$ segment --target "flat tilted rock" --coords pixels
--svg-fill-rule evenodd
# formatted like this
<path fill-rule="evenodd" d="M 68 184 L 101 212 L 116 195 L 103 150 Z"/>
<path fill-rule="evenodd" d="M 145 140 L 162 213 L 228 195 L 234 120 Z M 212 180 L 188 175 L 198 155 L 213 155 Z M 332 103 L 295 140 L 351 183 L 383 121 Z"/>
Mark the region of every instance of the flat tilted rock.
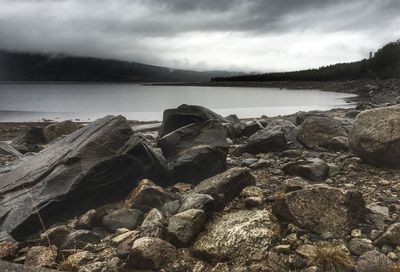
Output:
<path fill-rule="evenodd" d="M 215 176 L 205 180 L 200 183 L 194 188 L 193 192 L 197 194 L 206 194 L 211 196 L 215 201 L 214 205 L 215 209 L 219 210 L 223 209 L 226 204 L 240 194 L 243 188 L 251 185 L 255 185 L 255 178 L 251 174 L 249 168 L 243 168 L 235 167 Z"/>
<path fill-rule="evenodd" d="M 133 133 L 124 117 L 107 116 L 96 121 L 53 143 L 36 155 L 23 157 L 15 162 L 13 166 L 0 169 L 0 231 L 6 231 L 16 236 L 21 236 L 34 232 L 40 228 L 37 213 L 38 211 L 44 222 L 49 225 L 56 220 L 64 218 L 68 215 L 75 215 L 89 208 L 125 195 L 134 187 L 137 180 L 140 176 L 154 175 L 158 177 L 167 176 L 164 171 L 162 157 L 153 151 L 138 139 L 133 137 Z"/>
<path fill-rule="evenodd" d="M 366 162 L 375 165 L 383 167 L 400 168 L 400 106 L 393 106 L 391 107 L 381 108 L 365 111 L 359 114 L 356 119 L 352 130 L 349 136 L 349 144 L 352 151 Z"/>
<path fill-rule="evenodd" d="M 328 233 L 334 237 L 341 238 L 349 234 L 351 230 L 358 227 L 360 223 L 364 223 L 367 219 L 369 213 L 365 206 L 361 193 L 357 191 L 345 190 L 323 185 L 313 185 L 300 190 L 288 193 L 276 200 L 273 204 L 273 211 L 278 218 L 285 220 L 307 230 L 320 235 Z"/>

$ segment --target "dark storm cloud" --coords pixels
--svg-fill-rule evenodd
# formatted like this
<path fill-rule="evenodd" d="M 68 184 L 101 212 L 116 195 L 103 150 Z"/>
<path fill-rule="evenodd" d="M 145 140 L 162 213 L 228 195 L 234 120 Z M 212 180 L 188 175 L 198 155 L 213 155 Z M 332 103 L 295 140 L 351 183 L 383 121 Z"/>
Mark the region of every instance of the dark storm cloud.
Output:
<path fill-rule="evenodd" d="M 0 0 L 0 48 L 49 52 L 62 52 L 83 55 L 111 57 L 185 68 L 214 69 L 234 69 L 238 68 L 277 69 L 284 67 L 291 69 L 323 64 L 335 61 L 327 52 L 335 49 L 338 60 L 353 60 L 365 55 L 367 51 L 377 47 L 399 35 L 398 25 L 400 21 L 400 1 L 396 0 L 191 0 Z M 302 58 L 311 58 L 320 49 L 319 58 L 305 63 Z M 259 61 L 260 57 L 266 58 L 263 62 Z M 305 64 L 299 65 L 302 60 Z"/>

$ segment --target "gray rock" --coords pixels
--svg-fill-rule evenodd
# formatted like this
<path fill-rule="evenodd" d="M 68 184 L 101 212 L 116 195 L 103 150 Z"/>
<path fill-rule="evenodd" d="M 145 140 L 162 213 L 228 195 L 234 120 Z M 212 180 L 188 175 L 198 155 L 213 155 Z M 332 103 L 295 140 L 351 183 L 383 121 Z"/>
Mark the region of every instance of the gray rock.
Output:
<path fill-rule="evenodd" d="M 293 178 L 285 180 L 284 185 L 284 191 L 287 193 L 299 190 L 301 190 L 308 186 L 309 184 L 308 182 L 299 177 L 294 177 L 296 178 Z"/>
<path fill-rule="evenodd" d="M 103 214 L 94 209 L 91 209 L 84 214 L 80 216 L 79 217 L 76 223 L 76 228 L 81 229 L 91 229 L 97 226 L 101 225 L 103 216 Z"/>
<path fill-rule="evenodd" d="M 388 271 L 389 267 L 391 263 L 390 259 L 385 255 L 375 250 L 371 250 L 363 254 L 358 258 L 357 263 L 357 272 L 363 272 L 382 271 Z"/>
<path fill-rule="evenodd" d="M 179 212 L 183 212 L 187 210 L 194 209 L 199 209 L 204 211 L 207 212 L 212 210 L 214 205 L 214 198 L 207 194 L 189 194 L 183 198 L 182 203 L 179 209 Z"/>
<path fill-rule="evenodd" d="M 55 268 L 56 266 L 56 259 L 58 254 L 57 252 L 57 248 L 53 246 L 52 247 L 40 246 L 35 246 L 31 248 L 30 248 L 28 252 L 27 253 L 24 264 L 25 266 L 36 267 L 40 267 Z"/>
<path fill-rule="evenodd" d="M 346 111 L 345 116 L 346 118 L 350 118 L 353 119 L 357 117 L 357 115 L 361 113 L 361 111 L 357 110 L 351 110 L 347 112 Z"/>
<path fill-rule="evenodd" d="M 7 167 L 5 171 L 0 167 L 0 178 L 3 182 L 0 186 L 0 219 L 0 231 L 6 231 L 16 236 L 26 236 L 42 228 L 36 213 L 39 212 L 44 222 L 49 225 L 80 214 L 87 210 L 124 196 L 132 187 L 132 182 L 136 181 L 140 176 L 146 176 L 165 184 L 168 176 L 165 171 L 160 155 L 135 137 L 126 119 L 121 116 L 116 117 L 107 116 L 92 123 L 53 143 L 36 155 L 23 157 L 16 161 L 11 169 Z"/>
<path fill-rule="evenodd" d="M 347 247 L 351 253 L 358 256 L 371 250 L 375 248 L 374 247 L 371 240 L 360 238 L 353 238 L 348 242 Z"/>
<path fill-rule="evenodd" d="M 177 199 L 178 197 L 177 195 L 166 190 L 160 186 L 158 186 L 151 181 L 147 179 L 142 179 L 136 187 L 127 198 L 124 204 L 124 207 L 129 208 L 137 209 L 143 212 L 147 212 L 154 208 L 160 208 L 167 202 L 172 201 Z"/>
<path fill-rule="evenodd" d="M 166 215 L 171 216 L 177 213 L 178 213 L 180 206 L 180 200 L 173 200 L 175 201 L 170 201 L 165 203 L 162 208 L 162 210 Z"/>
<path fill-rule="evenodd" d="M 324 181 L 328 177 L 329 171 L 329 167 L 323 160 L 316 158 L 313 159 L 305 160 L 289 163 L 283 166 L 282 171 L 286 174 L 294 176 L 299 176 L 303 178 L 307 179 L 311 181 Z"/>
<path fill-rule="evenodd" d="M 278 126 L 271 128 L 266 128 L 257 132 L 251 136 L 245 144 L 237 148 L 234 152 L 235 154 L 239 155 L 243 153 L 249 153 L 254 154 L 274 152 L 282 151 L 288 148 L 287 141 L 284 132 L 280 130 Z"/>
<path fill-rule="evenodd" d="M 332 118 L 324 117 L 309 117 L 300 125 L 298 135 L 298 139 L 305 147 L 313 149 L 329 149 L 333 147 L 332 142 L 332 138 L 340 136 L 347 137 L 347 133 L 341 122 Z"/>
<path fill-rule="evenodd" d="M 327 233 L 331 233 L 336 238 L 342 238 L 349 234 L 352 229 L 356 228 L 361 224 L 368 220 L 368 211 L 365 207 L 365 204 L 361 193 L 357 191 L 348 191 L 323 185 L 313 185 L 300 190 L 291 192 L 275 200 L 273 204 L 273 210 L 276 216 L 282 220 L 290 222 L 297 226 L 320 235 Z"/>
<path fill-rule="evenodd" d="M 87 230 L 78 230 L 71 232 L 65 239 L 63 245 L 62 243 L 61 249 L 81 249 L 85 247 L 88 243 L 96 243 L 100 242 L 100 236 L 95 233 L 91 231 Z"/>
<path fill-rule="evenodd" d="M 11 145 L 16 148 L 16 149 L 22 153 L 26 153 L 25 147 L 28 151 L 34 152 L 38 152 L 40 149 L 38 145 L 45 144 L 46 142 L 43 133 L 43 129 L 38 127 L 32 127 L 20 132 L 12 142 Z M 19 148 L 21 145 L 23 148 Z"/>
<path fill-rule="evenodd" d="M 395 223 L 390 225 L 389 225 L 385 232 L 379 237 L 374 241 L 374 244 L 379 246 L 385 244 L 387 244 L 395 246 L 399 246 L 400 244 L 400 223 Z"/>
<path fill-rule="evenodd" d="M 250 168 L 236 168 L 238 167 L 229 169 L 225 172 L 203 181 L 194 188 L 193 192 L 199 194 L 207 194 L 213 197 L 215 201 L 215 209 L 220 210 L 224 208 L 226 204 L 232 200 L 239 195 L 242 189 L 248 186 L 255 184 L 255 179 L 250 173 Z"/>
<path fill-rule="evenodd" d="M 191 209 L 177 214 L 170 218 L 168 226 L 168 237 L 176 246 L 181 247 L 185 247 L 191 244 L 191 243 L 195 237 L 201 230 L 206 221 L 206 217 L 203 210 Z"/>
<path fill-rule="evenodd" d="M 71 229 L 65 225 L 60 225 L 62 226 L 57 226 L 49 229 L 40 235 L 40 237 L 42 244 L 48 244 L 50 241 L 50 244 L 54 245 L 60 248 L 64 242 L 66 238 L 72 231 L 72 229 Z"/>
<path fill-rule="evenodd" d="M 212 263 L 216 263 L 220 261 L 228 261 L 243 262 L 248 261 L 257 256 L 265 256 L 277 226 L 274 222 L 273 218 L 267 210 L 242 210 L 234 212 L 228 213 L 221 216 L 208 223 L 205 231 L 200 234 L 193 246 L 193 252 L 197 255 L 207 259 Z"/>
<path fill-rule="evenodd" d="M 184 104 L 175 109 L 168 109 L 164 111 L 163 116 L 162 126 L 159 132 L 160 138 L 182 127 L 195 123 L 200 123 L 209 120 L 217 120 L 220 122 L 229 122 L 229 121 L 212 111 L 206 108 L 200 106 Z"/>
<path fill-rule="evenodd" d="M 320 111 L 309 111 L 307 112 L 298 112 L 296 115 L 296 123 L 297 125 L 301 125 L 304 121 L 310 117 L 329 117 L 326 114 Z"/>
<path fill-rule="evenodd" d="M 242 131 L 241 134 L 242 135 L 246 137 L 249 137 L 256 133 L 258 131 L 264 129 L 264 128 L 260 122 L 256 120 L 254 120 L 244 126 Z"/>
<path fill-rule="evenodd" d="M 265 129 L 276 130 L 283 132 L 286 139 L 288 143 L 289 147 L 293 148 L 301 146 L 297 139 L 299 128 L 291 122 L 287 120 L 281 119 L 274 119 Z"/>
<path fill-rule="evenodd" d="M 70 120 L 66 120 L 66 121 L 61 122 L 48 125 L 48 126 L 43 129 L 43 134 L 44 138 L 48 143 L 61 136 L 64 136 L 70 134 L 75 131 L 79 128 L 75 123 Z"/>
<path fill-rule="evenodd" d="M 160 138 L 158 142 L 168 162 L 168 166 L 175 181 L 197 184 L 200 181 L 226 170 L 226 161 L 229 145 L 226 140 L 226 131 L 219 121 L 211 120 L 206 122 L 191 124 L 180 128 Z"/>
<path fill-rule="evenodd" d="M 119 209 L 104 217 L 103 220 L 103 225 L 109 230 L 114 232 L 115 231 L 120 228 L 126 228 L 132 230 L 139 226 L 140 225 L 143 218 L 143 214 L 141 211 L 134 209 Z"/>
<path fill-rule="evenodd" d="M 0 271 L 9 272 L 56 272 L 57 270 L 42 268 L 27 267 L 22 265 L 8 262 L 5 262 L 0 260 Z"/>
<path fill-rule="evenodd" d="M 152 237 L 156 237 L 162 239 L 164 238 L 166 230 L 167 222 L 166 216 L 159 210 L 155 208 L 151 210 L 150 210 L 148 214 L 146 216 L 141 226 L 140 225 L 140 229 L 142 232 L 143 236 Z"/>
<path fill-rule="evenodd" d="M 354 122 L 354 126 L 349 136 L 349 141 L 350 147 L 353 152 L 367 163 L 382 167 L 400 168 L 400 106 L 393 106 L 365 111 L 359 114 Z"/>
<path fill-rule="evenodd" d="M 170 262 L 176 258 L 177 254 L 175 247 L 169 243 L 158 238 L 148 237 L 136 239 L 129 253 L 128 258 L 126 262 L 128 268 L 137 269 L 160 269 L 164 265 Z"/>
<path fill-rule="evenodd" d="M 22 156 L 22 154 L 17 150 L 10 145 L 3 142 L 0 142 L 0 155 L 6 155 L 11 156 L 17 158 Z"/>

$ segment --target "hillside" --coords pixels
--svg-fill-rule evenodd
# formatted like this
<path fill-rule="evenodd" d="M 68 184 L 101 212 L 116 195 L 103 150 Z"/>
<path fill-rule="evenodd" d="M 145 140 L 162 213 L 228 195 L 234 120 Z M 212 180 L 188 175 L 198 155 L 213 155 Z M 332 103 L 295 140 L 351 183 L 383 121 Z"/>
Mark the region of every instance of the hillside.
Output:
<path fill-rule="evenodd" d="M 165 67 L 155 66 L 132 62 L 84 57 L 67 56 L 60 54 L 55 55 L 31 53 L 15 52 L 0 50 L 0 81 L 74 81 L 87 82 L 91 81 L 110 82 L 164 82 L 209 81 L 212 77 L 219 76 L 229 76 L 233 75 L 232 73 L 218 72 L 199 72 L 187 70 L 172 69 Z"/>
<path fill-rule="evenodd" d="M 270 73 L 230 77 L 219 77 L 211 79 L 214 81 L 322 81 L 345 80 L 370 79 L 400 78 L 400 40 L 398 41 L 389 43 L 376 52 L 373 58 L 350 63 L 341 63 L 333 65 L 321 67 L 317 69 L 311 69 L 301 71 Z"/>

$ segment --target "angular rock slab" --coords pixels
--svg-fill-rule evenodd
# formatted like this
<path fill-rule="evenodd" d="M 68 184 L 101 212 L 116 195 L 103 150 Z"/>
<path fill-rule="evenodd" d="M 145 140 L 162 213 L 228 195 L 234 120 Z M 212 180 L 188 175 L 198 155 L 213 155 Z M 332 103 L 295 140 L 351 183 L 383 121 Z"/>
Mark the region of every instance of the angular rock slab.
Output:
<path fill-rule="evenodd" d="M 162 137 L 178 129 L 187 125 L 195 123 L 200 123 L 209 120 L 217 120 L 221 122 L 229 122 L 220 115 L 206 108 L 200 106 L 184 104 L 175 109 L 168 109 L 164 111 L 163 115 L 163 119 L 162 126 L 159 132 L 159 136 Z"/>
<path fill-rule="evenodd" d="M 222 172 L 226 169 L 226 159 L 229 148 L 229 146 L 226 140 L 227 133 L 220 121 L 210 120 L 200 123 L 194 123 L 178 129 L 160 138 L 158 142 L 168 162 L 168 167 L 175 181 L 180 182 L 192 183 L 196 184 L 200 181 Z"/>
<path fill-rule="evenodd" d="M 311 181 L 325 181 L 329 174 L 329 167 L 326 162 L 320 159 L 315 158 L 308 160 L 302 160 L 294 162 L 289 163 L 283 166 L 282 170 L 283 170 L 285 174 L 302 177 Z"/>
<path fill-rule="evenodd" d="M 193 246 L 193 252 L 197 255 L 202 257 L 213 263 L 224 261 L 230 261 L 239 262 L 248 261 L 254 258 L 262 258 L 268 250 L 272 238 L 278 228 L 273 216 L 266 210 L 241 210 L 223 215 L 208 223 L 205 230 L 197 238 Z"/>
<path fill-rule="evenodd" d="M 342 238 L 349 234 L 352 229 L 356 228 L 367 220 L 369 214 L 362 197 L 361 193 L 357 191 L 348 191 L 323 185 L 313 185 L 297 191 L 291 192 L 276 200 L 273 204 L 273 212 L 279 218 L 292 223 L 302 228 L 320 235 L 328 233 L 337 238 Z"/>
<path fill-rule="evenodd" d="M 250 168 L 243 168 L 235 167 L 215 176 L 203 181 L 196 186 L 193 190 L 194 193 L 199 194 L 206 194 L 211 196 L 214 200 L 214 207 L 217 211 L 223 209 L 226 204 L 240 194 L 243 188 L 248 186 L 255 185 L 255 181 L 254 177 L 250 173 Z"/>
<path fill-rule="evenodd" d="M 340 136 L 347 137 L 347 131 L 343 126 L 341 122 L 335 119 L 327 117 L 322 117 L 312 116 L 308 118 L 300 125 L 298 133 L 298 140 L 306 147 L 313 149 L 319 149 L 321 148 L 328 149 L 332 147 L 331 139 Z"/>
<path fill-rule="evenodd" d="M 0 155 L 8 155 L 14 157 L 20 157 L 23 155 L 20 152 L 11 146 L 5 143 L 1 142 L 0 143 Z"/>
<path fill-rule="evenodd" d="M 58 270 L 54 270 L 43 268 L 38 268 L 28 267 L 21 265 L 8 262 L 5 262 L 0 260 L 0 271 L 5 272 L 55 272 Z"/>
<path fill-rule="evenodd" d="M 239 147 L 235 150 L 235 154 L 249 153 L 254 154 L 274 152 L 282 151 L 288 148 L 286 137 L 284 132 L 279 129 L 281 128 L 277 127 L 268 127 L 264 129 L 258 131 L 250 137 L 244 145 Z"/>
<path fill-rule="evenodd" d="M 365 111 L 359 114 L 356 119 L 352 130 L 349 135 L 349 144 L 352 151 L 366 162 L 370 164 L 382 167 L 400 168 L 400 106 L 393 106 L 391 107 L 381 108 Z"/>
<path fill-rule="evenodd" d="M 70 216 L 76 215 L 92 207 L 123 196 L 134 186 L 138 177 L 162 171 L 162 162 L 154 152 L 138 140 L 132 138 L 132 131 L 124 117 L 108 116 L 97 120 L 60 140 L 54 142 L 35 156 L 26 156 L 16 161 L 12 167 L 0 168 L 0 231 L 6 231 L 16 236 L 23 236 L 34 232 L 41 228 L 37 213 L 39 213 L 44 223 L 49 225 L 57 220 Z"/>

